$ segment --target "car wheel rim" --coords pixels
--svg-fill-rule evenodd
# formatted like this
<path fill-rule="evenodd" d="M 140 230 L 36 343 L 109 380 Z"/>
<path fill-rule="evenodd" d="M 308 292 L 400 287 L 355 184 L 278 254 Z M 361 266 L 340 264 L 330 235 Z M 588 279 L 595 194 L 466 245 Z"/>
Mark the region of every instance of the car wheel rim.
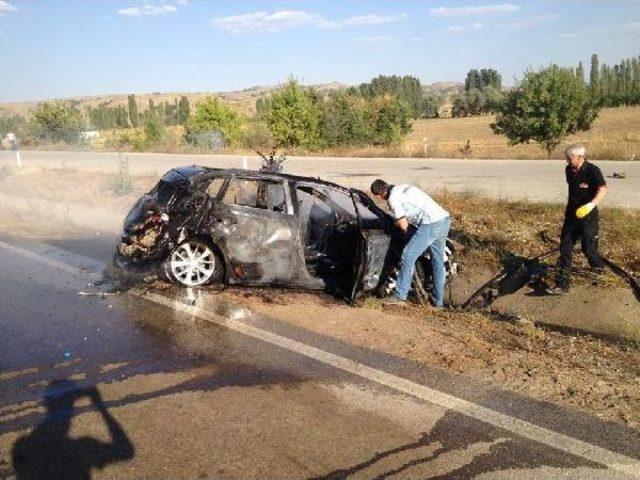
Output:
<path fill-rule="evenodd" d="M 181 283 L 187 286 L 195 286 L 204 284 L 213 276 L 215 269 L 215 256 L 212 250 L 206 246 L 199 243 L 186 242 L 176 248 L 171 256 L 170 265 L 173 276 Z"/>

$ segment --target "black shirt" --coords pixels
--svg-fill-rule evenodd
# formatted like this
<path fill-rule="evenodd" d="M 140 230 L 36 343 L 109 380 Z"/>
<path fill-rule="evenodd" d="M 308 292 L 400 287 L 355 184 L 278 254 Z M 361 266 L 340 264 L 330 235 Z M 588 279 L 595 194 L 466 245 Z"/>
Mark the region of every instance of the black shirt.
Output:
<path fill-rule="evenodd" d="M 600 187 L 606 186 L 606 182 L 600 169 L 596 165 L 592 164 L 585 160 L 580 169 L 575 172 L 569 164 L 565 169 L 566 180 L 568 184 L 568 200 L 567 209 L 575 209 L 587 203 L 592 201 Z"/>

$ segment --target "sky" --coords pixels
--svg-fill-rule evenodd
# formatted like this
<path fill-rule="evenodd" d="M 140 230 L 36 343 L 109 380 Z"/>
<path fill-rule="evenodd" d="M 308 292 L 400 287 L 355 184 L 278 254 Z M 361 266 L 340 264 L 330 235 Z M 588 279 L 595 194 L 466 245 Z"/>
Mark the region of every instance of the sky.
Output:
<path fill-rule="evenodd" d="M 601 63 L 615 64 L 622 59 L 640 55 L 640 0 L 574 1 L 412 1 L 344 0 L 340 1 L 288 0 L 273 1 L 167 0 L 0 0 L 0 102 L 7 102 L 117 93 L 232 91 L 258 85 L 275 85 L 293 76 L 305 84 L 336 82 L 358 84 L 379 75 L 414 75 L 426 84 L 439 81 L 463 81 L 470 68 L 495 68 L 502 76 L 504 85 L 514 84 L 526 68 L 536 68 L 553 63 L 570 66 L 582 61 L 588 73 L 591 54 L 598 53 Z"/>

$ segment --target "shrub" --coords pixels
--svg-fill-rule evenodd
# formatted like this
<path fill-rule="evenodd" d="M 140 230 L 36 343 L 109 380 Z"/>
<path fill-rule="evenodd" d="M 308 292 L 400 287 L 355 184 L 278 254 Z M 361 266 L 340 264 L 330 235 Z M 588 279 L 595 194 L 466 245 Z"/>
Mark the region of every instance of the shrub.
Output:
<path fill-rule="evenodd" d="M 222 103 L 216 97 L 210 97 L 197 104 L 195 114 L 189 120 L 186 125 L 185 139 L 190 143 L 203 146 L 207 146 L 211 148 L 215 147 L 219 141 L 212 142 L 212 140 L 221 139 L 224 146 L 235 145 L 239 143 L 242 137 L 242 121 L 238 113 L 230 107 Z"/>
<path fill-rule="evenodd" d="M 320 121 L 321 114 L 315 101 L 317 97 L 313 92 L 305 91 L 299 83 L 294 80 L 290 80 L 281 91 L 275 92 L 268 101 L 267 126 L 277 146 L 285 148 L 292 147 L 302 147 L 312 149 L 317 148 L 320 143 Z"/>
<path fill-rule="evenodd" d="M 594 104 L 584 84 L 569 70 L 553 65 L 542 70 L 527 72 L 517 88 L 508 93 L 498 109 L 498 115 L 491 127 L 495 133 L 505 135 L 511 144 L 528 143 L 532 140 L 544 145 L 548 158 L 556 146 L 560 144 L 565 137 L 579 131 L 587 131 L 597 116 L 598 108 Z"/>
<path fill-rule="evenodd" d="M 84 128 L 84 122 L 81 113 L 76 109 L 65 106 L 61 104 L 53 104 L 45 103 L 39 105 L 29 126 L 29 132 L 37 141 L 74 143 L 79 141 L 80 134 Z"/>

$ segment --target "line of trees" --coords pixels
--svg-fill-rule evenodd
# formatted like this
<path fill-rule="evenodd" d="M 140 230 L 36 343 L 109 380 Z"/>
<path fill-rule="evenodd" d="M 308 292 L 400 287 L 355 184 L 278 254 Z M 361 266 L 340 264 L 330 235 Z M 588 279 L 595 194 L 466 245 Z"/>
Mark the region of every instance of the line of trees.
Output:
<path fill-rule="evenodd" d="M 482 115 L 495 112 L 497 111 L 503 99 L 504 95 L 502 91 L 502 82 L 501 75 L 494 69 L 472 69 L 468 71 L 465 81 L 464 92 L 454 95 L 451 100 L 452 104 L 452 116 L 457 117 L 462 117 L 472 115 Z"/>
<path fill-rule="evenodd" d="M 272 94 L 266 103 L 265 120 L 276 147 L 302 147 L 310 150 L 327 147 L 375 145 L 390 145 L 400 143 L 411 129 L 411 119 L 419 115 L 417 96 L 413 105 L 407 99 L 415 94 L 416 83 L 404 80 L 399 77 L 391 77 L 389 82 L 385 83 L 384 77 L 379 77 L 369 84 L 364 84 L 359 87 L 331 92 L 325 97 L 315 90 L 303 87 L 294 80 L 289 81 L 284 88 Z M 408 85 L 413 85 L 408 89 L 404 89 Z M 421 88 L 418 81 L 417 87 Z"/>
<path fill-rule="evenodd" d="M 252 118 L 243 118 L 230 107 L 212 97 L 198 104 L 193 117 L 187 122 L 185 138 L 189 143 L 214 147 L 218 145 L 242 145 L 255 148 L 269 146 L 315 150 L 330 147 L 399 144 L 410 130 L 413 115 L 420 115 L 407 103 L 405 95 L 408 90 L 396 87 L 411 84 L 414 95 L 416 84 L 397 77 L 387 83 L 381 76 L 373 84 L 334 91 L 324 94 L 312 88 L 307 88 L 294 80 L 288 81 L 284 86 L 267 97 L 256 99 L 256 115 Z"/>
<path fill-rule="evenodd" d="M 597 54 L 593 54 L 591 58 L 591 67 L 589 77 L 589 90 L 591 95 L 597 101 L 599 105 L 610 107 L 624 105 L 640 105 L 640 56 L 624 59 L 612 67 L 604 63 L 600 64 Z M 576 70 L 576 76 L 584 82 L 584 70 L 581 63 Z"/>
<path fill-rule="evenodd" d="M 139 112 L 136 98 L 133 94 L 127 96 L 127 106 L 110 106 L 106 102 L 94 107 L 89 106 L 85 109 L 88 128 L 99 130 L 123 128 L 144 126 L 150 120 L 159 122 L 164 126 L 182 125 L 186 123 L 190 115 L 190 104 L 187 96 L 181 96 L 179 101 L 176 97 L 173 102 L 165 101 L 157 105 L 150 99 L 146 110 Z"/>

